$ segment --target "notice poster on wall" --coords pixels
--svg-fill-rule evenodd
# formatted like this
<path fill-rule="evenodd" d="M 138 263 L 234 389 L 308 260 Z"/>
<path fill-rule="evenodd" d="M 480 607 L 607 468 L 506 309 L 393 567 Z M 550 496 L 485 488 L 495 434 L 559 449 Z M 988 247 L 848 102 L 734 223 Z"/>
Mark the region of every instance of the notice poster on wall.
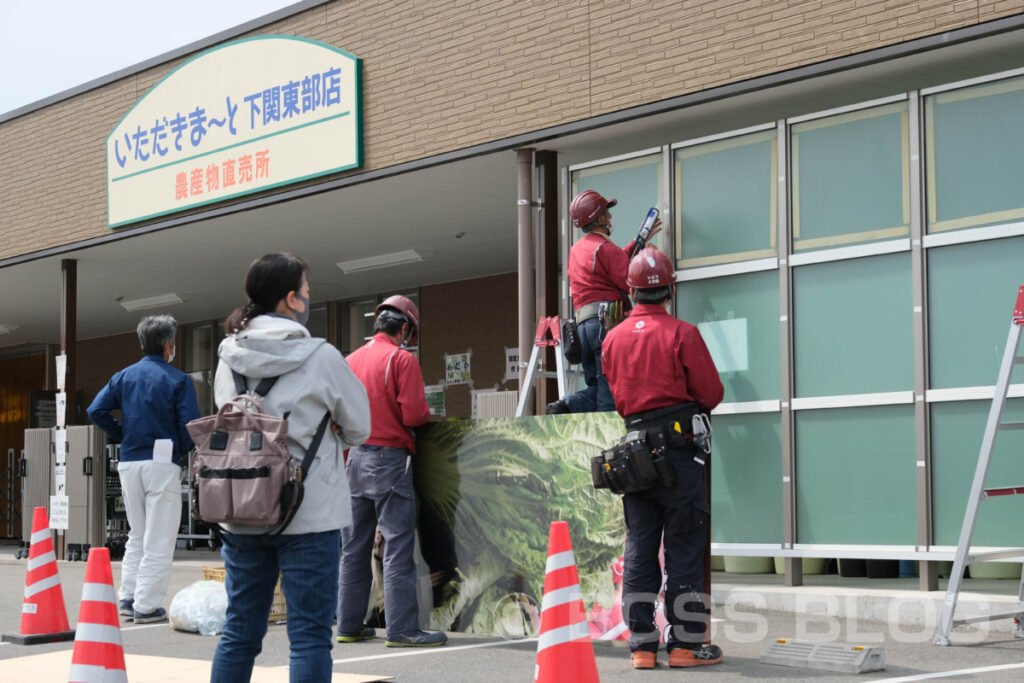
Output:
<path fill-rule="evenodd" d="M 508 347 L 504 347 L 505 353 L 505 365 L 506 369 L 504 379 L 506 381 L 513 381 L 518 380 L 520 367 L 519 358 L 519 351 L 518 347 Z"/>
<path fill-rule="evenodd" d="M 424 385 L 426 400 L 431 416 L 446 416 L 445 397 L 445 386 L 442 384 Z"/>
<path fill-rule="evenodd" d="M 471 369 L 471 363 L 472 349 L 464 353 L 449 355 L 445 353 L 445 368 L 446 372 L 445 381 L 445 385 L 472 384 Z"/>

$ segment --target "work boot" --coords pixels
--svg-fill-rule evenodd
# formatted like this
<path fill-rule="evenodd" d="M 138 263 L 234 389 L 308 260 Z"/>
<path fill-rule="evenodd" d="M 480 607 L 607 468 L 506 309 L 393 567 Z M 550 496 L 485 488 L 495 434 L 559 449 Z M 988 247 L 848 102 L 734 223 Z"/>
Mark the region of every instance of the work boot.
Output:
<path fill-rule="evenodd" d="M 655 652 L 644 650 L 636 650 L 631 653 L 632 668 L 637 669 L 651 669 L 655 668 L 656 664 L 657 653 Z"/>
<path fill-rule="evenodd" d="M 563 399 L 558 400 L 547 404 L 545 411 L 546 416 L 547 415 L 567 414 L 571 412 Z"/>
<path fill-rule="evenodd" d="M 716 664 L 720 662 L 723 654 L 720 647 L 710 644 L 699 644 L 692 647 L 680 647 L 669 651 L 669 666 L 673 668 L 680 668 Z"/>
<path fill-rule="evenodd" d="M 443 646 L 447 641 L 447 637 L 445 633 L 441 632 L 428 632 L 420 630 L 396 636 L 392 638 L 388 638 L 384 644 L 388 647 L 432 647 Z"/>
<path fill-rule="evenodd" d="M 369 626 L 364 625 L 358 633 L 341 633 L 340 631 L 336 637 L 337 642 L 342 643 L 360 642 L 372 639 L 376 637 L 376 633 L 374 628 Z"/>

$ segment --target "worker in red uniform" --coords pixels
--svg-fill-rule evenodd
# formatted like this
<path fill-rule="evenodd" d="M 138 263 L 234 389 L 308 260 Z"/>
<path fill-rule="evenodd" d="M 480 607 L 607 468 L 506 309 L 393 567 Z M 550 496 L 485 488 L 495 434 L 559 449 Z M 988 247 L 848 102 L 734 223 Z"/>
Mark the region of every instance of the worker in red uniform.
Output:
<path fill-rule="evenodd" d="M 406 296 L 394 295 L 376 307 L 375 337 L 347 357 L 348 364 L 367 390 L 370 406 L 371 434 L 364 444 L 349 451 L 346 469 L 351 494 L 352 524 L 342 530 L 342 552 L 339 581 L 338 642 L 358 642 L 376 637 L 374 629 L 364 624 L 372 581 L 371 552 L 378 525 L 385 540 L 383 585 L 385 598 L 386 642 L 387 647 L 425 647 L 445 645 L 447 638 L 443 632 L 426 632 L 420 629 L 414 558 L 416 523 L 416 506 L 411 461 L 415 453 L 414 428 L 428 422 L 430 414 L 426 400 L 422 372 L 416 357 L 402 346 L 416 344 L 421 319 L 417 307 Z"/>
<path fill-rule="evenodd" d="M 636 247 L 636 240 L 631 241 L 626 247 L 620 248 L 611 241 L 612 215 L 609 209 L 617 204 L 617 200 L 605 198 L 596 191 L 586 189 L 573 199 L 569 211 L 573 226 L 584 232 L 583 237 L 572 246 L 569 255 L 567 272 L 581 347 L 581 361 L 586 387 L 580 391 L 548 404 L 546 414 L 614 411 L 615 407 L 601 364 L 601 348 L 606 329 L 600 317 L 603 309 L 611 321 L 619 319 L 630 306 L 626 278 L 631 256 Z M 660 232 L 660 218 L 653 226 L 648 239 Z"/>
<path fill-rule="evenodd" d="M 629 642 L 634 669 L 654 668 L 659 638 L 654 619 L 654 601 L 660 590 L 659 547 L 663 540 L 667 580 L 665 588 L 665 615 L 670 626 L 666 638 L 670 667 L 684 667 L 718 663 L 723 655 L 720 647 L 706 643 L 707 597 L 704 593 L 704 561 L 710 512 L 704 451 L 696 447 L 692 438 L 692 417 L 698 413 L 709 413 L 723 398 L 724 390 L 714 363 L 697 327 L 674 317 L 667 309 L 675 290 L 675 271 L 668 257 L 655 248 L 645 248 L 631 260 L 626 280 L 636 306 L 622 322 L 608 333 L 603 343 L 603 366 L 618 413 L 624 417 L 627 431 L 646 430 L 649 439 L 657 432 L 665 435 L 668 459 L 675 474 L 675 483 L 669 487 L 658 484 L 646 490 L 622 496 L 627 530 L 623 584 L 623 611 L 631 634 Z"/>

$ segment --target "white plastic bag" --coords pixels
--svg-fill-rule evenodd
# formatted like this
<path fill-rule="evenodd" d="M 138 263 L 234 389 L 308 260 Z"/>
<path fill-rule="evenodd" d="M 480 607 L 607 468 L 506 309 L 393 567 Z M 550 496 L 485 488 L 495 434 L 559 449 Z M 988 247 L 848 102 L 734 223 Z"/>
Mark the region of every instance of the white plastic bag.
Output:
<path fill-rule="evenodd" d="M 217 635 L 223 628 L 226 619 L 227 597 L 224 583 L 216 581 L 204 580 L 193 583 L 177 593 L 170 604 L 169 615 L 170 626 L 177 630 L 199 633 L 203 635 Z"/>

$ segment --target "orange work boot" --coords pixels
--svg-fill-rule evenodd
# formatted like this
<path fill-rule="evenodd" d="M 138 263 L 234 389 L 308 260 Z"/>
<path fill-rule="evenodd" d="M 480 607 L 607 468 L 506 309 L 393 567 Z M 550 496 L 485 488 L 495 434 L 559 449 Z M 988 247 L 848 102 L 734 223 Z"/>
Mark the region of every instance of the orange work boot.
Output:
<path fill-rule="evenodd" d="M 632 665 L 634 669 L 651 669 L 655 668 L 657 655 L 656 652 L 642 650 L 632 651 Z"/>
<path fill-rule="evenodd" d="M 670 651 L 669 656 L 669 666 L 673 668 L 691 667 L 698 666 L 715 664 L 720 663 L 722 656 L 722 650 L 718 646 L 709 644 L 702 644 L 692 649 L 685 647 L 677 648 Z"/>

